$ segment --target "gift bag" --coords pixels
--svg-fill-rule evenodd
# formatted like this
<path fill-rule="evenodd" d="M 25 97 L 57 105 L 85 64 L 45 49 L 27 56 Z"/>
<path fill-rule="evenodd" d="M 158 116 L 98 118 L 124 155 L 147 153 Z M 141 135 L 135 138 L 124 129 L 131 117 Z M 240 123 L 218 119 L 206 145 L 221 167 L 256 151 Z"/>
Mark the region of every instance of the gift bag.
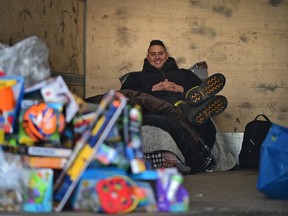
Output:
<path fill-rule="evenodd" d="M 260 160 L 259 173 L 257 183 L 257 189 L 265 194 L 269 197 L 277 199 L 288 199 L 288 128 L 272 123 L 269 131 L 262 145 L 260 155 Z"/>

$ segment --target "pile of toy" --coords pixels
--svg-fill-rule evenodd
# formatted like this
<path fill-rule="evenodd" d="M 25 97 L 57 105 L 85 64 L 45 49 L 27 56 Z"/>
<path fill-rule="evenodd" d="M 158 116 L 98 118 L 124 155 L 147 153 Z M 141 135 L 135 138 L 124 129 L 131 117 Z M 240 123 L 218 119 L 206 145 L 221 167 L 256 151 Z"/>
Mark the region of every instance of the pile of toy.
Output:
<path fill-rule="evenodd" d="M 183 177 L 175 168 L 153 169 L 149 163 L 143 159 L 141 129 L 142 119 L 141 106 L 130 106 L 123 95 L 113 89 L 106 93 L 99 104 L 79 103 L 76 98 L 69 90 L 61 76 L 51 78 L 46 67 L 47 55 L 47 49 L 37 37 L 31 37 L 11 47 L 0 46 L 0 181 L 0 211 L 47 212 L 69 210 L 78 210 L 111 213 L 127 213 L 133 211 L 140 211 L 155 212 L 159 211 L 172 212 L 182 212 L 188 210 L 189 202 L 189 196 L 183 184 Z M 30 71 L 35 72 L 31 77 Z"/>

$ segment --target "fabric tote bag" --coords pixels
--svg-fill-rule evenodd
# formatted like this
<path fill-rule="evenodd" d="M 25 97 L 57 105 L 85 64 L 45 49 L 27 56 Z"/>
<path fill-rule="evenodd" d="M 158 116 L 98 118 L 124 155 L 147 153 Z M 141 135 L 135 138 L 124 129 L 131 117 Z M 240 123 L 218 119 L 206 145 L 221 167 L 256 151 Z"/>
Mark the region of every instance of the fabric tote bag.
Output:
<path fill-rule="evenodd" d="M 260 159 L 259 173 L 257 183 L 257 189 L 265 194 L 269 197 L 277 199 L 288 199 L 288 128 L 272 123 L 267 135 L 261 146 Z"/>

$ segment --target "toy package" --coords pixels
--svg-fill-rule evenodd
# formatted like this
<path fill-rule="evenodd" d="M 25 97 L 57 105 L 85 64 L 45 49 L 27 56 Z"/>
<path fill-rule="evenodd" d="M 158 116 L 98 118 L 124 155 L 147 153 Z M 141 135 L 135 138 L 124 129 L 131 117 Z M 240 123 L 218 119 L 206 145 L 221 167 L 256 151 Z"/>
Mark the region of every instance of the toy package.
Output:
<path fill-rule="evenodd" d="M 101 212 L 112 213 L 127 213 L 138 208 L 141 211 L 154 212 L 158 211 L 157 204 L 153 190 L 149 182 L 139 181 L 140 180 L 135 181 L 131 178 L 127 176 L 127 172 L 125 170 L 109 166 L 111 167 L 96 167 L 87 169 L 83 174 L 76 188 L 71 201 L 74 210 Z M 106 188 L 107 183 L 110 185 Z"/>
<path fill-rule="evenodd" d="M 139 106 L 134 106 L 129 109 L 129 113 L 126 127 L 127 127 L 126 131 L 127 135 L 127 140 L 125 141 L 127 145 L 126 148 L 126 155 L 128 159 L 130 162 L 131 169 L 134 174 L 140 173 L 145 171 L 146 169 L 145 161 L 143 157 L 142 146 L 142 141 L 141 129 L 142 123 L 142 115 L 141 110 Z"/>
<path fill-rule="evenodd" d="M 59 169 L 63 169 L 65 166 L 65 164 L 68 160 L 68 158 L 62 157 L 51 157 L 43 156 L 45 157 L 39 156 L 33 156 L 23 155 L 22 158 L 23 164 L 25 167 L 38 168 L 44 168 Z"/>
<path fill-rule="evenodd" d="M 31 99 L 31 100 L 36 98 L 39 100 L 43 100 L 44 102 L 48 102 L 61 103 L 65 105 L 65 120 L 67 123 L 70 122 L 78 111 L 79 110 L 79 106 L 72 94 L 69 90 L 65 82 L 64 81 L 62 76 L 57 76 L 57 77 L 46 80 L 39 83 L 29 88 L 25 89 L 25 99 Z"/>
<path fill-rule="evenodd" d="M 19 76 L 0 76 L 0 99 L 1 97 L 0 104 L 0 116 L 4 116 L 4 129 L 5 133 L 12 133 L 15 131 L 15 127 L 18 113 L 20 106 L 21 101 L 23 97 L 24 91 L 24 81 L 23 77 Z"/>
<path fill-rule="evenodd" d="M 51 169 L 34 169 L 36 170 L 31 170 L 27 171 L 28 173 L 28 184 L 25 186 L 27 187 L 25 191 L 24 201 L 23 203 L 22 210 L 26 212 L 51 212 L 53 209 L 52 201 L 53 183 L 53 170 Z"/>
<path fill-rule="evenodd" d="M 0 116 L 0 145 L 3 144 L 4 144 L 5 140 L 5 120 L 3 116 L 1 114 Z"/>
<path fill-rule="evenodd" d="M 67 201 L 78 182 L 79 179 L 90 163 L 98 149 L 105 139 L 121 113 L 126 104 L 126 98 L 120 93 L 110 90 L 104 97 L 100 102 L 99 107 L 96 111 L 97 114 L 95 119 L 89 127 L 84 133 L 80 140 L 76 145 L 73 152 L 60 175 L 57 179 L 54 185 L 54 210 L 58 212 L 62 210 Z"/>
<path fill-rule="evenodd" d="M 95 158 L 97 161 L 101 163 L 101 165 L 112 166 L 116 166 L 123 169 L 127 170 L 130 166 L 130 161 L 127 159 L 126 154 L 126 148 L 125 137 L 124 139 L 125 134 L 123 130 L 125 124 L 126 114 L 125 110 L 127 109 L 127 106 L 125 106 L 121 114 L 117 120 L 104 141 L 100 146 L 96 153 Z M 92 166 L 96 165 L 98 164 L 94 161 L 89 165 Z"/>
<path fill-rule="evenodd" d="M 189 195 L 187 191 L 184 187 L 182 183 L 183 183 L 183 176 L 179 173 L 178 172 L 176 168 L 167 168 L 165 169 L 159 169 L 157 170 L 158 178 L 156 186 L 156 192 L 158 207 L 160 211 L 169 212 L 184 212 L 188 210 L 189 208 Z"/>
<path fill-rule="evenodd" d="M 43 87 L 41 88 L 41 92 L 43 97 L 45 101 L 52 102 L 62 102 L 67 105 L 66 106 L 66 110 L 65 115 L 66 122 L 70 122 L 77 112 L 78 112 L 79 108 L 78 104 L 69 90 L 65 82 L 64 81 L 62 76 L 57 76 L 54 80 Z"/>
<path fill-rule="evenodd" d="M 19 122 L 19 143 L 27 145 L 36 145 L 41 142 L 41 145 L 48 144 L 52 146 L 60 146 L 60 135 L 63 130 L 65 126 L 65 118 L 62 112 L 63 108 L 63 105 L 59 103 L 49 103 L 39 102 L 35 101 L 32 105 L 25 107 L 23 104 L 21 111 Z"/>
<path fill-rule="evenodd" d="M 85 171 L 81 177 L 71 200 L 72 203 L 71 203 L 74 210 L 82 210 L 86 211 L 88 210 L 96 212 L 100 212 L 100 203 L 99 198 L 96 192 L 96 185 L 99 180 L 116 175 L 126 176 L 127 174 L 125 170 L 114 167 L 95 167 L 93 168 L 89 168 Z"/>
<path fill-rule="evenodd" d="M 122 214 L 124 213 L 128 213 L 136 209 L 139 203 L 141 198 L 145 196 L 145 192 L 137 186 L 137 184 L 131 179 L 126 176 L 112 176 L 107 178 L 99 180 L 96 185 L 96 191 L 99 198 L 101 209 L 103 211 L 106 213 L 113 214 L 118 213 Z"/>
<path fill-rule="evenodd" d="M 153 188 L 149 182 L 141 181 L 135 181 L 135 182 L 137 185 L 142 191 L 143 192 L 141 196 L 139 196 L 139 202 L 137 208 L 139 211 L 144 210 L 147 212 L 156 212 L 160 211 L 158 209 L 156 198 L 154 193 Z"/>

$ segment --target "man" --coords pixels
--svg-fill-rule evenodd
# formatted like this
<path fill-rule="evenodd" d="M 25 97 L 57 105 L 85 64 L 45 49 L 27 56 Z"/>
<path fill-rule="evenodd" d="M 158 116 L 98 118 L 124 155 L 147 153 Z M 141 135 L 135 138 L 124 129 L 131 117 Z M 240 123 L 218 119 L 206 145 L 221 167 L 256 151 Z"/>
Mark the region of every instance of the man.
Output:
<path fill-rule="evenodd" d="M 203 82 L 193 73 L 189 70 L 185 69 L 179 69 L 173 57 L 170 57 L 163 42 L 159 40 L 152 40 L 149 46 L 146 58 L 145 57 L 143 68 L 141 72 L 134 72 L 130 74 L 122 85 L 121 90 L 128 89 L 149 94 L 157 98 L 171 103 L 175 106 L 180 106 L 185 113 L 188 120 L 195 125 L 203 125 L 209 118 L 219 114 L 225 110 L 227 106 L 227 99 L 223 96 L 219 95 L 215 96 L 224 86 L 226 81 L 223 75 L 218 73 L 213 75 Z"/>
<path fill-rule="evenodd" d="M 135 105 L 137 104 L 141 106 L 143 111 L 143 125 L 149 125 L 158 127 L 166 131 L 171 135 L 185 159 L 185 163 L 189 168 L 191 173 L 203 171 L 211 164 L 212 158 L 211 149 L 215 141 L 216 130 L 210 118 L 224 111 L 227 106 L 227 101 L 225 97 L 216 95 L 225 85 L 225 77 L 221 74 L 217 74 L 213 75 L 203 82 L 193 73 L 189 70 L 185 69 L 179 69 L 174 59 L 170 57 L 163 42 L 159 40 L 152 40 L 149 46 L 146 58 L 145 57 L 143 68 L 141 72 L 130 72 L 126 77 L 121 80 L 122 84 L 120 92 L 124 94 L 128 99 L 129 103 Z M 86 99 L 86 101 L 91 102 L 100 101 L 98 96 Z"/>

